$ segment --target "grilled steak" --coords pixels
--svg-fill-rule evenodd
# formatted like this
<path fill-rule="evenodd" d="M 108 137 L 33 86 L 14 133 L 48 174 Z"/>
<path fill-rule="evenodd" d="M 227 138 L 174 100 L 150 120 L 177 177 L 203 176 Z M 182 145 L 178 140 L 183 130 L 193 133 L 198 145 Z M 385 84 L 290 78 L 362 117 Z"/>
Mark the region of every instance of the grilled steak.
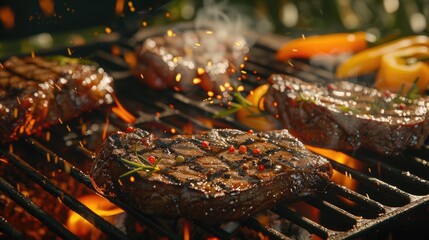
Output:
<path fill-rule="evenodd" d="M 14 56 L 0 64 L 0 135 L 3 142 L 15 139 L 22 135 L 34 133 L 44 127 L 52 125 L 61 121 L 65 121 L 78 115 L 83 111 L 88 111 L 101 104 L 110 103 L 113 101 L 111 94 L 113 93 L 112 80 L 102 69 L 94 66 L 48 60 L 40 57 L 33 58 L 29 57 L 20 58 Z M 59 57 L 58 59 L 66 60 L 67 59 Z"/>
<path fill-rule="evenodd" d="M 153 88 L 158 89 L 174 88 L 176 90 L 188 91 L 198 84 L 205 90 L 210 91 L 220 92 L 220 86 L 230 82 L 230 76 L 239 69 L 240 64 L 244 61 L 244 56 L 248 51 L 248 47 L 243 37 L 229 36 L 226 38 L 220 38 L 212 32 L 194 31 L 188 31 L 181 33 L 174 33 L 170 30 L 166 36 L 162 36 L 149 38 L 141 45 L 137 48 L 136 53 L 138 61 L 137 67 L 133 70 L 134 74 L 146 84 Z"/>
<path fill-rule="evenodd" d="M 265 107 L 279 118 L 283 125 L 287 129 L 295 136 L 306 144 L 344 151 L 353 151 L 359 149 L 365 149 L 381 155 L 396 155 L 408 148 L 418 148 L 422 146 L 429 133 L 428 108 L 428 102 L 425 98 L 412 99 L 388 92 L 381 92 L 375 89 L 365 87 L 352 83 L 344 81 L 323 86 L 305 82 L 293 77 L 284 75 L 273 75 L 271 79 L 272 85 L 265 99 Z"/>
<path fill-rule="evenodd" d="M 90 172 L 94 186 L 105 195 L 115 196 L 134 206 L 143 213 L 166 218 L 186 217 L 189 219 L 201 221 L 207 224 L 215 224 L 227 221 L 243 219 L 257 212 L 268 208 L 286 199 L 291 200 L 323 190 L 332 173 L 332 167 L 326 159 L 310 152 L 286 130 L 252 133 L 229 129 L 215 129 L 195 135 L 178 135 L 171 138 L 159 138 L 146 131 L 136 129 L 130 133 L 118 133 L 111 135 L 104 144 L 95 161 Z M 135 167 L 133 163 L 149 165 L 157 160 L 160 171 L 140 171 L 130 174 Z"/>

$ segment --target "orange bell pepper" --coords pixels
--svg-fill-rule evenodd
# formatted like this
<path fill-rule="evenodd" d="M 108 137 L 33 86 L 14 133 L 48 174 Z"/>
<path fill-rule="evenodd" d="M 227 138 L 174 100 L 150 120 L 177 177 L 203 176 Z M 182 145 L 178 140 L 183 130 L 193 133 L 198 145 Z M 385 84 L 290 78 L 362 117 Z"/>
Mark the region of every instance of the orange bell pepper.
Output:
<path fill-rule="evenodd" d="M 354 55 L 350 58 L 338 66 L 336 71 L 336 75 L 338 78 L 355 77 L 361 75 L 370 73 L 376 71 L 380 66 L 382 56 L 385 54 L 391 53 L 402 49 L 414 46 L 429 46 L 429 37 L 422 35 L 412 36 L 406 37 L 387 43 L 371 48 L 362 51 Z"/>
<path fill-rule="evenodd" d="M 309 58 L 315 55 L 320 54 L 337 54 L 351 52 L 349 53 L 354 53 L 363 50 L 367 48 L 367 34 L 364 32 L 357 32 L 355 33 L 338 33 L 314 36 L 292 40 L 283 45 L 277 52 L 276 57 L 277 61 L 284 61 L 291 58 Z"/>
<path fill-rule="evenodd" d="M 423 46 L 417 46 L 399 50 L 382 56 L 379 70 L 377 74 L 376 81 L 374 85 L 376 88 L 397 92 L 401 89 L 403 93 L 408 91 L 414 83 L 418 88 L 420 94 L 427 89 L 429 82 L 429 65 L 421 61 L 408 61 L 406 60 L 424 58 L 429 56 L 429 47 Z"/>

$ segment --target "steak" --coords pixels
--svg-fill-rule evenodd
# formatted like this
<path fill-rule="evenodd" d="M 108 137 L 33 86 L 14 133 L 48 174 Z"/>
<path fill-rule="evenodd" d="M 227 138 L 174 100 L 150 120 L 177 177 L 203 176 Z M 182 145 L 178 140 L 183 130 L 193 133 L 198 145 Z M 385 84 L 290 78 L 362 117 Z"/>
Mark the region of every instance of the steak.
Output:
<path fill-rule="evenodd" d="M 136 49 L 137 65 L 133 71 L 136 76 L 144 83 L 155 89 L 160 89 L 173 88 L 178 91 L 188 91 L 194 88 L 195 85 L 199 85 L 207 91 L 221 92 L 221 86 L 225 87 L 225 84 L 230 82 L 231 75 L 240 70 L 240 64 L 244 62 L 244 56 L 249 50 L 244 38 L 239 36 L 229 36 L 225 38 L 221 38 L 211 31 L 186 31 L 182 33 L 173 33 L 170 29 L 167 35 L 149 38 Z"/>
<path fill-rule="evenodd" d="M 164 218 L 175 218 L 182 217 L 203 222 L 205 224 L 215 224 L 235 220 L 241 220 L 255 213 L 271 207 L 283 200 L 293 200 L 306 195 L 320 193 L 324 188 L 332 174 L 332 167 L 326 159 L 307 150 L 303 144 L 285 130 L 279 130 L 255 133 L 231 129 L 215 129 L 194 135 L 177 135 L 170 138 L 160 138 L 139 128 L 127 133 L 119 132 L 110 136 L 103 145 L 91 168 L 90 175 L 96 189 L 107 196 L 116 197 L 133 206 L 140 212 Z M 140 170 L 132 173 L 137 167 L 135 163 L 153 167 L 154 161 L 159 161 L 156 165 L 157 171 Z"/>
<path fill-rule="evenodd" d="M 280 119 L 284 128 L 288 129 L 291 133 L 306 144 L 348 152 L 360 149 L 365 149 L 380 155 L 397 155 L 409 148 L 418 148 L 422 146 L 429 133 L 428 108 L 428 103 L 427 99 L 419 97 L 413 99 L 409 96 L 403 96 L 391 93 L 387 91 L 383 92 L 346 81 L 341 81 L 323 86 L 312 83 L 308 83 L 291 76 L 275 74 L 271 76 L 271 86 L 265 98 L 265 105 L 266 109 Z"/>
<path fill-rule="evenodd" d="M 0 64 L 0 135 L 3 142 L 10 141 L 24 135 L 30 135 L 46 127 L 75 117 L 84 111 L 88 111 L 102 104 L 108 104 L 113 102 L 112 78 L 107 75 L 103 69 L 90 65 L 79 64 L 67 58 L 60 57 L 50 60 L 40 57 L 33 58 L 29 57 L 12 57 Z"/>

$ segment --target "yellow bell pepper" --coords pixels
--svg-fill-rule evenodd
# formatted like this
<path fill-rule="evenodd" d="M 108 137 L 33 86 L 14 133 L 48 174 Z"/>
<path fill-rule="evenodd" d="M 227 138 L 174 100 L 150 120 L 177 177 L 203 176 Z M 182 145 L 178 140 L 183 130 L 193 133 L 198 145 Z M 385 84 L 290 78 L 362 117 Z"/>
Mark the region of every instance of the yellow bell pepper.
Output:
<path fill-rule="evenodd" d="M 418 88 L 420 93 L 424 92 L 427 88 L 429 83 L 429 65 L 424 62 L 418 60 L 410 62 L 409 60 L 423 58 L 429 56 L 429 47 L 423 46 L 416 46 L 399 50 L 386 54 L 381 57 L 381 63 L 374 86 L 378 89 L 388 90 L 393 92 L 397 92 L 402 88 L 404 93 L 408 92 L 413 83 L 417 80 L 416 85 Z"/>
<path fill-rule="evenodd" d="M 309 58 L 317 54 L 337 54 L 351 52 L 349 53 L 354 53 L 362 50 L 367 48 L 367 33 L 363 32 L 357 32 L 353 33 L 337 33 L 313 36 L 302 38 L 292 40 L 286 43 L 277 51 L 276 56 L 277 61 L 284 61 L 291 58 Z"/>
<path fill-rule="evenodd" d="M 374 47 L 364 50 L 354 55 L 350 58 L 338 66 L 336 71 L 336 75 L 338 78 L 355 77 L 361 75 L 370 73 L 376 71 L 380 67 L 381 59 L 383 55 L 397 51 L 406 48 L 414 46 L 429 46 L 429 37 L 422 35 L 412 36 L 406 37 L 387 43 Z"/>

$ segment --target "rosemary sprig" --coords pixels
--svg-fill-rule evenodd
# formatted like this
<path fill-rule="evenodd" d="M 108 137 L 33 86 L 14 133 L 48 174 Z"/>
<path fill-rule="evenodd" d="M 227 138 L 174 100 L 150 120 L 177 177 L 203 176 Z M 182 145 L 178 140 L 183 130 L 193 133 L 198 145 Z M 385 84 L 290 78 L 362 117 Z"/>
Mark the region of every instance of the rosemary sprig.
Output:
<path fill-rule="evenodd" d="M 123 158 L 120 160 L 135 168 L 119 176 L 119 178 L 122 178 L 130 175 L 137 172 L 143 171 L 147 171 L 146 176 L 151 174 L 153 172 L 159 171 L 160 169 L 158 166 L 159 161 L 161 160 L 160 158 L 156 160 L 153 164 L 148 161 L 148 160 L 143 158 L 143 156 L 138 153 L 137 148 L 139 144 L 139 142 L 137 142 L 135 150 L 135 154 L 137 158 L 142 162 L 140 163 L 139 163 Z M 147 162 L 150 165 L 147 165 L 143 164 L 143 161 Z"/>
<path fill-rule="evenodd" d="M 340 105 L 342 106 L 339 106 L 339 109 L 343 112 L 348 113 L 350 112 L 356 114 L 360 113 L 360 110 L 356 108 L 344 105 Z"/>
<path fill-rule="evenodd" d="M 252 111 L 251 107 L 258 107 L 261 100 L 263 96 L 258 101 L 258 106 L 256 106 L 252 103 L 247 100 L 241 93 L 237 91 L 232 93 L 233 99 L 234 101 L 231 102 L 228 109 L 226 109 L 214 115 L 214 118 L 221 118 L 233 114 L 243 108 L 247 110 L 252 113 L 252 112 L 256 115 L 260 115 Z"/>
<path fill-rule="evenodd" d="M 63 65 L 75 63 L 86 65 L 92 65 L 98 67 L 98 63 L 95 62 L 86 58 L 73 58 L 67 57 L 60 55 L 55 55 L 51 56 L 46 56 L 45 59 L 57 62 L 58 64 Z"/>
<path fill-rule="evenodd" d="M 422 96 L 417 92 L 419 92 L 419 88 L 417 85 L 417 81 L 419 80 L 418 76 L 413 82 L 406 94 L 403 97 L 404 85 L 403 83 L 400 88 L 400 89 L 393 100 L 392 101 L 392 102 L 397 103 L 405 103 L 407 99 L 408 100 L 412 100 L 420 98 Z"/>

